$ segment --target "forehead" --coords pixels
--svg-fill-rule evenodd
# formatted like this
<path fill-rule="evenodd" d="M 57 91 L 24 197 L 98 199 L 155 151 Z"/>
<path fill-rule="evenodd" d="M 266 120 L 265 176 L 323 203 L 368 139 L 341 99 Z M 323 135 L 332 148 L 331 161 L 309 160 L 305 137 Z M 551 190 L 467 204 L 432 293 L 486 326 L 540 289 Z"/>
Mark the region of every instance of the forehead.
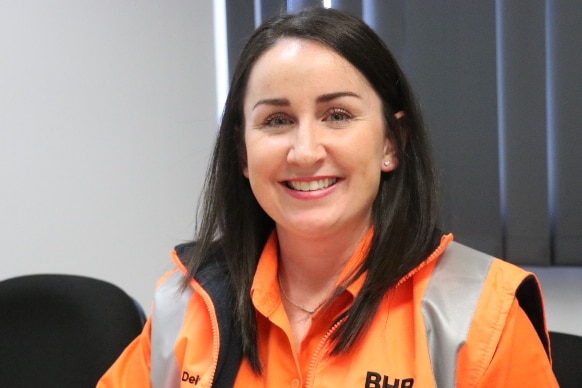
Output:
<path fill-rule="evenodd" d="M 331 48 L 330 47 L 316 41 L 302 38 L 290 37 L 284 37 L 279 39 L 276 43 L 260 55 L 250 71 L 252 75 L 257 67 L 268 66 L 268 62 L 276 61 L 281 64 L 289 63 L 293 65 L 297 58 L 303 56 L 310 56 L 313 60 L 317 56 L 319 61 L 324 58 L 328 61 L 335 61 L 353 67 L 342 55 Z"/>
<path fill-rule="evenodd" d="M 260 89 L 273 89 L 279 82 L 292 79 L 301 83 L 302 87 L 310 87 L 323 84 L 331 87 L 349 84 L 353 86 L 367 87 L 371 88 L 366 78 L 346 59 L 339 53 L 324 44 L 311 40 L 292 37 L 287 37 L 279 40 L 259 57 L 252 67 L 247 83 L 246 96 Z"/>

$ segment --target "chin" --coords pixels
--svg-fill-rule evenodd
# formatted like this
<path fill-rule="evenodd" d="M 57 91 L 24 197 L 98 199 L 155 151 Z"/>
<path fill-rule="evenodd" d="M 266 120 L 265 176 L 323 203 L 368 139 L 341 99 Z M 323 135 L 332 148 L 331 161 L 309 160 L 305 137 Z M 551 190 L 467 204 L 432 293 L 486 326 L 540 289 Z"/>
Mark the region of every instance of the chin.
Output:
<path fill-rule="evenodd" d="M 324 224 L 317 222 L 311 222 L 304 220 L 299 223 L 295 223 L 290 226 L 286 226 L 282 227 L 278 226 L 278 229 L 284 229 L 290 233 L 302 236 L 308 239 L 318 238 L 330 234 L 330 231 L 334 228 L 329 224 Z"/>

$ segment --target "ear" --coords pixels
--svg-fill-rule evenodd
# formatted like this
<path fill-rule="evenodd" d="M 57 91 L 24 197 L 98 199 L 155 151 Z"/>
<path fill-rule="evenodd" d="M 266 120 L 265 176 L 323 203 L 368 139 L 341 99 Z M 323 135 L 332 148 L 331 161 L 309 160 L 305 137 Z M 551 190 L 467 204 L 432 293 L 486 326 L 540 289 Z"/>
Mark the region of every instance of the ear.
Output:
<path fill-rule="evenodd" d="M 381 168 L 382 172 L 389 172 L 395 170 L 398 166 L 398 158 L 396 149 L 393 145 L 390 139 L 386 138 L 384 144 L 384 155 L 382 159 L 382 164 Z"/>
<path fill-rule="evenodd" d="M 395 170 L 398 166 L 399 162 L 398 157 L 397 147 L 394 146 L 394 141 L 388 138 L 386 138 L 384 142 L 384 156 L 382 160 L 382 172 L 389 172 Z M 404 118 L 405 114 L 403 111 L 399 111 L 394 115 L 396 120 L 400 121 Z"/>
<path fill-rule="evenodd" d="M 404 149 L 406 145 L 408 137 L 408 130 L 409 128 L 407 123 L 407 119 L 406 115 L 404 111 L 398 111 L 398 112 L 394 114 L 394 116 L 398 122 L 399 124 L 399 131 L 401 136 L 402 146 L 401 144 L 402 149 Z"/>

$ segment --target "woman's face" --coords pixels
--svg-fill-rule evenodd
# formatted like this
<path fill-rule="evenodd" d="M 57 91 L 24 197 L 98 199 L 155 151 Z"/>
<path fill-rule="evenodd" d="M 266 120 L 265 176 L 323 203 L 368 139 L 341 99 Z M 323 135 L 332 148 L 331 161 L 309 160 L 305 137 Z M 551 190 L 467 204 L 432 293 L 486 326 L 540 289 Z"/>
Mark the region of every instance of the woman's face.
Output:
<path fill-rule="evenodd" d="M 334 51 L 319 43 L 295 38 L 284 38 L 260 57 L 253 67 L 248 82 L 244 101 L 246 165 L 242 173 L 249 179 L 252 190 L 260 205 L 275 222 L 279 233 L 292 233 L 309 238 L 365 232 L 371 224 L 371 208 L 378 191 L 381 173 L 396 169 L 398 162 L 393 144 L 386 138 L 381 100 L 365 78 L 355 67 Z"/>

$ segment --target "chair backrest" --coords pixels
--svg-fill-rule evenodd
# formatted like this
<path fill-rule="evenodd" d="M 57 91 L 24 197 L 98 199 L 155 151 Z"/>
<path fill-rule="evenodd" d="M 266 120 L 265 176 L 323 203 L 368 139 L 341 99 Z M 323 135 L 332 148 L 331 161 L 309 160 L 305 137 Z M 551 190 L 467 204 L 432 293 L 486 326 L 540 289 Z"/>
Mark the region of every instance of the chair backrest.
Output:
<path fill-rule="evenodd" d="M 550 336 L 553 365 L 553 369 L 561 388 L 577 388 L 582 387 L 582 337 L 570 334 L 555 332 L 550 332 Z"/>
<path fill-rule="evenodd" d="M 115 285 L 104 281 L 86 277 L 71 275 L 40 274 L 12 278 L 0 282 L 0 386 L 13 388 L 37 386 L 42 387 L 77 388 L 94 387 L 100 377 L 118 357 L 122 351 L 142 330 L 145 319 L 144 312 L 136 301 Z"/>

